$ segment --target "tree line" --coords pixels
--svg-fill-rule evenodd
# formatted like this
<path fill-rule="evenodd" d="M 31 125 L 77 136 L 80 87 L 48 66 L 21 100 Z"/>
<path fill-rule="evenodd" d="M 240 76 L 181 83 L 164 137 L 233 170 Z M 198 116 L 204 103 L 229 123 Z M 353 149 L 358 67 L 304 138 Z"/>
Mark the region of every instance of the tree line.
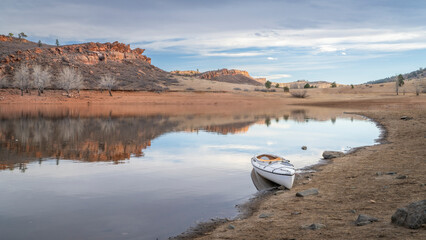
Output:
<path fill-rule="evenodd" d="M 35 65 L 30 68 L 25 64 L 21 64 L 14 72 L 12 78 L 13 80 L 11 85 L 9 85 L 5 76 L 0 76 L 0 88 L 12 87 L 20 89 L 21 95 L 22 97 L 26 93 L 30 94 L 32 89 L 36 89 L 38 92 L 38 96 L 44 93 L 45 88 L 52 85 L 52 80 L 54 76 L 50 68 L 39 65 Z M 78 69 L 71 67 L 63 67 L 56 77 L 56 86 L 60 89 L 64 90 L 69 97 L 71 90 L 76 90 L 79 94 L 80 89 L 84 88 L 84 77 Z M 110 74 L 102 76 L 98 84 L 99 88 L 102 90 L 107 90 L 112 97 L 112 90 L 116 84 L 116 80 L 114 76 Z"/>

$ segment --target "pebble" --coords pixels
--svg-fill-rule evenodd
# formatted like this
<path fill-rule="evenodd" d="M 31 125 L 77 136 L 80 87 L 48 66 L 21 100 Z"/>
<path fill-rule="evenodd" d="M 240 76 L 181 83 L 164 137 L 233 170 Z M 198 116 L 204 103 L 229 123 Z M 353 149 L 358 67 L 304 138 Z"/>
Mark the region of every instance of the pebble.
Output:
<path fill-rule="evenodd" d="M 275 192 L 274 195 L 276 195 L 281 194 L 286 192 L 283 190 L 279 190 Z"/>
<path fill-rule="evenodd" d="M 259 218 L 267 218 L 273 215 L 271 214 L 267 214 L 263 213 L 259 215 Z"/>
<path fill-rule="evenodd" d="M 307 146 L 302 146 L 301 149 L 303 150 L 307 150 Z"/>
<path fill-rule="evenodd" d="M 304 197 L 312 195 L 318 195 L 319 193 L 318 189 L 314 188 L 306 190 L 299 192 L 297 192 L 296 195 L 298 197 Z"/>
<path fill-rule="evenodd" d="M 304 229 L 308 229 L 315 230 L 323 228 L 327 227 L 326 226 L 326 225 L 319 223 L 315 223 L 308 225 L 304 225 L 300 228 Z"/>
<path fill-rule="evenodd" d="M 232 230 L 235 229 L 235 226 L 231 224 L 229 226 L 228 224 L 228 229 Z"/>
<path fill-rule="evenodd" d="M 302 213 L 300 212 L 292 212 L 291 215 L 300 215 Z"/>
<path fill-rule="evenodd" d="M 405 179 L 408 177 L 405 175 L 400 175 L 395 178 L 397 179 Z"/>
<path fill-rule="evenodd" d="M 371 224 L 373 222 L 378 222 L 378 219 L 374 217 L 368 215 L 362 214 L 360 214 L 355 222 L 356 225 L 359 226 L 363 226 L 369 224 Z"/>
<path fill-rule="evenodd" d="M 390 175 L 396 175 L 398 173 L 396 172 L 388 172 L 385 174 Z"/>

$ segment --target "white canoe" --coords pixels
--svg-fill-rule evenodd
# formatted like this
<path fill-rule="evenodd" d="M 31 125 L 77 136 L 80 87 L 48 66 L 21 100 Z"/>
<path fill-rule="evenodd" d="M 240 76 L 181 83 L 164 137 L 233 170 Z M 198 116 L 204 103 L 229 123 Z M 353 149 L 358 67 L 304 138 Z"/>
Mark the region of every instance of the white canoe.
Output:
<path fill-rule="evenodd" d="M 252 157 L 251 161 L 255 171 L 260 175 L 265 178 L 271 181 L 281 185 L 291 190 L 294 180 L 295 176 L 295 170 L 293 165 L 287 160 L 281 157 L 275 155 L 267 154 L 263 154 L 261 155 L 257 155 Z"/>

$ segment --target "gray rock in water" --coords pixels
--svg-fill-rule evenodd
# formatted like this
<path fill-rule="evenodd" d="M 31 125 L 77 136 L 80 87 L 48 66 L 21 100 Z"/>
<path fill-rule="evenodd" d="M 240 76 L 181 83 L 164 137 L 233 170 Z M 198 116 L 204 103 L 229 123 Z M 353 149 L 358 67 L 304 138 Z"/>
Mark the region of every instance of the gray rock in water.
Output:
<path fill-rule="evenodd" d="M 344 156 L 344 153 L 339 151 L 324 151 L 322 155 L 324 159 L 330 159 Z"/>
<path fill-rule="evenodd" d="M 378 220 L 377 218 L 362 214 L 360 214 L 355 222 L 355 223 L 357 226 L 361 226 L 369 224 L 373 222 L 377 222 Z"/>
<path fill-rule="evenodd" d="M 314 223 L 309 225 L 304 225 L 300 228 L 304 229 L 308 229 L 315 230 L 323 228 L 327 227 L 326 226 L 326 225 L 318 223 Z"/>
<path fill-rule="evenodd" d="M 298 197 L 305 197 L 311 195 L 317 195 L 319 193 L 318 189 L 314 188 L 306 190 L 299 192 L 297 192 L 296 195 Z"/>
<path fill-rule="evenodd" d="M 307 146 L 302 146 L 301 149 L 303 150 L 307 150 Z"/>
<path fill-rule="evenodd" d="M 423 201 L 414 202 L 403 208 L 399 208 L 392 216 L 391 219 L 392 223 L 409 228 L 414 229 L 420 228 L 422 225 L 426 223 L 426 200 L 421 200 Z"/>

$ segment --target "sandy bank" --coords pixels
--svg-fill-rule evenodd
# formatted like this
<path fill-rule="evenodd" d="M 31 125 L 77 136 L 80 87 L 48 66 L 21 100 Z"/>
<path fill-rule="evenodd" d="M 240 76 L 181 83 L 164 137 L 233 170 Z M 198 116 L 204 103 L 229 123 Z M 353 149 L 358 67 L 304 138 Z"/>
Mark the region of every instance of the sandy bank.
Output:
<path fill-rule="evenodd" d="M 395 98 L 397 101 L 384 102 L 373 99 L 357 104 L 353 102 L 347 102 L 352 106 L 364 109 L 358 112 L 382 124 L 386 130 L 385 143 L 363 148 L 345 156 L 334 160 L 326 165 L 319 166 L 319 171 L 304 179 L 297 182 L 293 189 L 270 197 L 261 203 L 260 208 L 249 218 L 226 223 L 199 239 L 373 239 L 377 238 L 394 239 L 426 239 L 426 233 L 424 228 L 413 230 L 392 225 L 390 219 L 397 208 L 402 207 L 412 202 L 421 200 L 426 198 L 425 190 L 426 176 L 426 106 L 424 98 L 419 98 L 419 104 L 412 104 L 411 99 Z M 366 214 L 378 218 L 379 222 L 364 226 L 356 226 L 354 222 L 359 214 Z M 296 192 L 311 188 L 319 188 L 319 195 L 301 198 L 295 197 Z M 325 224 L 325 228 L 317 230 L 302 230 L 301 226 L 313 223 Z M 335 102 L 333 104 L 325 103 L 316 103 L 316 105 L 339 106 L 347 104 Z M 404 115 L 414 118 L 409 120 L 399 119 Z M 259 214 L 270 214 L 268 218 L 259 218 Z M 386 174 L 390 172 L 397 172 L 393 175 Z M 403 179 L 398 179 L 399 176 L 407 176 Z M 228 228 L 231 223 L 235 229 Z"/>

